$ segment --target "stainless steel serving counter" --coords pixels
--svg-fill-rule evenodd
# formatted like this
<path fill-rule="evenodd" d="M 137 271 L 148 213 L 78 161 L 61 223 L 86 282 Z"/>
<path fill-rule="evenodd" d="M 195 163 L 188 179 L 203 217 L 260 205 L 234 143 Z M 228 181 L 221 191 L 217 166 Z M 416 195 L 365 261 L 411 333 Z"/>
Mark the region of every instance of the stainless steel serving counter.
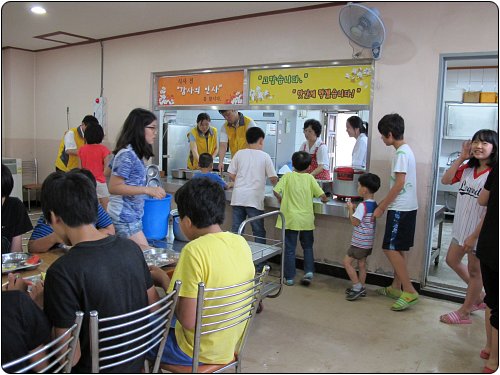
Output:
<path fill-rule="evenodd" d="M 314 213 L 324 215 L 346 218 L 350 217 L 349 216 L 346 203 L 333 197 L 326 203 L 322 203 L 319 198 L 314 198 L 313 202 Z M 176 179 L 170 176 L 162 178 L 163 186 L 167 193 L 173 194 L 183 185 L 189 180 L 182 179 Z M 279 208 L 279 203 L 272 191 L 272 186 L 266 184 L 266 190 L 264 204 L 266 208 Z M 226 200 L 231 201 L 232 189 L 225 190 Z"/>

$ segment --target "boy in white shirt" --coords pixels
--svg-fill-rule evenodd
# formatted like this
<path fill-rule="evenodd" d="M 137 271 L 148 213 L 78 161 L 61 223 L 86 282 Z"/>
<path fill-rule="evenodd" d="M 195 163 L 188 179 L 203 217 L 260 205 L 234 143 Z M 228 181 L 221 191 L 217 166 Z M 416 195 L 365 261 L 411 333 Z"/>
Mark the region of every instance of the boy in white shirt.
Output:
<path fill-rule="evenodd" d="M 232 219 L 232 232 L 237 233 L 240 224 L 248 217 L 250 218 L 264 213 L 264 203 L 266 178 L 269 178 L 273 186 L 279 181 L 272 161 L 270 157 L 266 152 L 262 151 L 264 143 L 265 134 L 263 130 L 258 127 L 251 127 L 246 132 L 246 137 L 248 148 L 239 150 L 233 157 L 228 169 L 229 174 L 234 183 L 231 201 L 231 205 L 233 210 Z M 264 219 L 251 222 L 252 231 L 255 238 L 255 242 L 261 243 L 265 243 L 266 232 L 264 226 Z"/>
<path fill-rule="evenodd" d="M 386 209 L 388 209 L 385 233 L 382 247 L 394 270 L 394 279 L 391 286 L 378 289 L 377 293 L 397 300 L 390 308 L 395 311 L 401 311 L 418 302 L 418 294 L 411 282 L 406 263 L 406 253 L 413 246 L 417 211 L 418 207 L 416 187 L 416 164 L 414 155 L 410 147 L 404 142 L 404 120 L 399 114 L 387 114 L 379 121 L 378 127 L 382 140 L 386 146 L 392 146 L 397 150 L 392 160 L 390 185 L 390 189 L 387 195 L 379 204 L 373 214 L 373 218 L 380 218 Z"/>

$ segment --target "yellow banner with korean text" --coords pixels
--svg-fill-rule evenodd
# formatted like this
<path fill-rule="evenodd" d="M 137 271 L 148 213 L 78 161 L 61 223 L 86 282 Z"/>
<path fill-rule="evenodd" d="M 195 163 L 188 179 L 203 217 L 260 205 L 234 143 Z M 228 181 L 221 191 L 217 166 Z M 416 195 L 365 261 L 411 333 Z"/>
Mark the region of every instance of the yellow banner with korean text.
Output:
<path fill-rule="evenodd" d="M 327 104 L 370 105 L 371 91 L 372 87 L 373 67 L 369 65 L 361 65 L 357 66 L 322 67 L 300 68 L 291 68 L 250 71 L 249 88 L 249 104 L 258 105 L 268 104 L 273 105 L 304 105 Z"/>
<path fill-rule="evenodd" d="M 199 105 L 236 104 L 243 104 L 243 95 L 244 71 L 234 71 L 232 72 L 196 74 L 159 77 L 157 83 L 157 105 L 162 106 Z"/>

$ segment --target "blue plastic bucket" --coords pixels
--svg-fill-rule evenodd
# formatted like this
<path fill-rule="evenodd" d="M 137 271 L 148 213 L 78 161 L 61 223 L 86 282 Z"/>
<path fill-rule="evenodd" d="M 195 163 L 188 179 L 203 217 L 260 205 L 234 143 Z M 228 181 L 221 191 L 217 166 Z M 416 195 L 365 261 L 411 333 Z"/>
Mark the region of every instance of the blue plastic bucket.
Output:
<path fill-rule="evenodd" d="M 144 204 L 144 212 L 142 220 L 143 228 L 143 233 L 148 240 L 162 240 L 168 235 L 168 222 L 171 204 L 171 195 L 167 194 L 165 198 L 161 199 L 149 198 L 145 199 Z"/>

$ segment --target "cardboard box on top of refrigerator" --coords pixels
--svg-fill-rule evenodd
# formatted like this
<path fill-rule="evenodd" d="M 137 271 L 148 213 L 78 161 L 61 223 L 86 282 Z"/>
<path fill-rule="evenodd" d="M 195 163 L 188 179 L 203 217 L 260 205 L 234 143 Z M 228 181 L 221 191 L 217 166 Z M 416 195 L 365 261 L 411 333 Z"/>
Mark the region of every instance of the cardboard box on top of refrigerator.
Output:
<path fill-rule="evenodd" d="M 497 93 L 495 92 L 481 92 L 480 95 L 480 103 L 496 103 L 497 101 Z"/>
<path fill-rule="evenodd" d="M 463 95 L 463 102 L 466 103 L 479 103 L 480 99 L 480 92 L 478 91 L 471 91 L 469 92 L 464 92 Z"/>

